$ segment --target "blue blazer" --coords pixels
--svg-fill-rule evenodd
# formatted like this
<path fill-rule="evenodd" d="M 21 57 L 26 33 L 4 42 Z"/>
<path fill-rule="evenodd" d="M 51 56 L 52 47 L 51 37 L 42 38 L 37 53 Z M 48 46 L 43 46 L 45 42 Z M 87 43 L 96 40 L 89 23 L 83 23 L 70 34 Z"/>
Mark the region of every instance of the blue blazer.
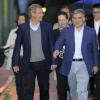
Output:
<path fill-rule="evenodd" d="M 85 26 L 84 28 L 83 35 L 82 44 L 81 48 L 83 59 L 84 60 L 87 67 L 87 69 L 90 75 L 92 75 L 92 70 L 93 66 L 98 66 L 99 62 L 98 64 L 98 48 L 96 34 L 94 30 L 92 28 Z M 65 52 L 63 60 L 60 71 L 60 73 L 66 76 L 67 76 L 70 71 L 71 66 L 73 57 L 74 56 L 75 48 L 75 44 L 74 31 L 74 27 L 72 26 L 68 28 L 66 28 L 64 29 L 61 34 L 55 45 L 55 50 L 60 50 L 64 44 L 65 46 Z"/>
<path fill-rule="evenodd" d="M 17 32 L 17 38 L 15 43 L 15 47 L 12 59 L 12 64 L 13 68 L 15 66 L 19 66 L 20 64 L 20 50 L 22 44 L 23 47 L 23 56 L 21 66 L 20 66 L 22 70 L 26 72 L 29 68 L 29 65 L 31 53 L 31 47 L 30 32 L 30 26 L 28 21 L 27 23 L 25 23 L 19 26 L 19 28 Z M 44 55 L 48 65 L 48 69 L 50 69 L 51 62 L 52 58 L 53 45 L 52 40 L 52 35 L 51 37 L 52 31 L 52 26 L 49 24 L 45 22 L 40 22 L 41 32 L 42 47 Z"/>

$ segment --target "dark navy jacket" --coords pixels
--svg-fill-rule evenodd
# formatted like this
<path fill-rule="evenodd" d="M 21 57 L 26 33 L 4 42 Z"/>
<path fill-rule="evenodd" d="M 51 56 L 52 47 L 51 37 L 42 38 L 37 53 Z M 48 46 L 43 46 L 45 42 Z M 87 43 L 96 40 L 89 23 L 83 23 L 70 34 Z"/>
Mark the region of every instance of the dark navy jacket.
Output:
<path fill-rule="evenodd" d="M 22 70 L 26 72 L 29 68 L 29 65 L 31 53 L 31 47 L 30 32 L 30 26 L 28 21 L 27 23 L 25 23 L 19 26 L 19 28 L 17 32 L 17 37 L 15 45 L 15 47 L 12 59 L 12 64 L 13 68 L 15 66 L 19 66 L 20 60 L 20 48 L 22 44 L 23 47 L 23 55 L 22 62 L 21 66 L 20 66 Z M 52 26 L 48 23 L 44 22 L 40 22 L 41 34 L 41 39 L 43 52 L 46 59 L 48 65 L 48 69 L 50 69 L 50 66 L 52 62 L 52 53 L 53 49 L 52 38 L 51 34 L 52 36 Z"/>

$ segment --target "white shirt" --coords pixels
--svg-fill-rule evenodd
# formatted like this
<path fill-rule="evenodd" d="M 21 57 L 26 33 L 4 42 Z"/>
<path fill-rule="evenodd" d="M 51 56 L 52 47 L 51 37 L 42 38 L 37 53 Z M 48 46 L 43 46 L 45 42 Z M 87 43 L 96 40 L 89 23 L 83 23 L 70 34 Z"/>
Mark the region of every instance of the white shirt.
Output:
<path fill-rule="evenodd" d="M 74 54 L 73 59 L 78 59 L 83 58 L 81 48 L 83 36 L 84 25 L 79 32 L 75 27 L 74 33 L 76 34 L 74 34 L 75 40 L 75 50 Z"/>
<path fill-rule="evenodd" d="M 33 31 L 37 31 L 40 25 L 40 22 L 35 25 L 33 25 L 30 21 L 30 27 Z"/>
<path fill-rule="evenodd" d="M 100 23 L 100 20 L 96 21 L 94 21 L 94 26 L 97 36 L 99 32 Z"/>

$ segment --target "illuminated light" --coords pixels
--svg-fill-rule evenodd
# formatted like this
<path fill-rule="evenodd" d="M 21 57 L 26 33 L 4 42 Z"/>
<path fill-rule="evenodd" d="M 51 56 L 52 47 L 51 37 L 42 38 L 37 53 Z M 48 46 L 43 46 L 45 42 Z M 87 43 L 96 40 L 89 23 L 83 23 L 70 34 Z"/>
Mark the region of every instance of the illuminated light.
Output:
<path fill-rule="evenodd" d="M 44 14 L 47 10 L 45 7 L 41 9 L 43 10 Z"/>

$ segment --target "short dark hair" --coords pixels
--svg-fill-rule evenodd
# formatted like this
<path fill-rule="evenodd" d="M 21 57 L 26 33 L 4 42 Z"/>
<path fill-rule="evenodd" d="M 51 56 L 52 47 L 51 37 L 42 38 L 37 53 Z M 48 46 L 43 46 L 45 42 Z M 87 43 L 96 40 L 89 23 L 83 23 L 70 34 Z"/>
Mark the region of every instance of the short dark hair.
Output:
<path fill-rule="evenodd" d="M 94 8 L 100 8 L 100 3 L 96 4 L 95 4 L 91 7 Z"/>
<path fill-rule="evenodd" d="M 68 16 L 66 12 L 60 11 L 58 14 L 58 16 L 63 15 L 67 18 L 65 19 L 68 19 Z"/>

